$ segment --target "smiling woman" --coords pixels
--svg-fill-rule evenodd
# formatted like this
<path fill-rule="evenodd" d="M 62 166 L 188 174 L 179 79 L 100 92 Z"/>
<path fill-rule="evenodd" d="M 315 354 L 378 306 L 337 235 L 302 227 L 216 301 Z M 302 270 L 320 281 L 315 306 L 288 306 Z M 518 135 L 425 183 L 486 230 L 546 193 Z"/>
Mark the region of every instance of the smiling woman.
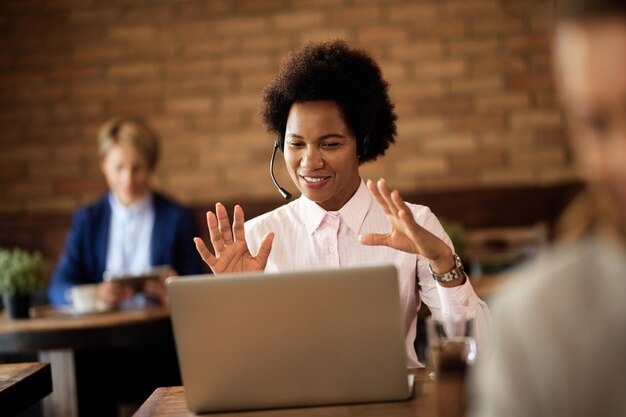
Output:
<path fill-rule="evenodd" d="M 294 201 L 245 223 L 241 206 L 235 206 L 232 228 L 225 207 L 218 202 L 215 213 L 207 212 L 207 222 L 214 252 L 209 251 L 202 239 L 195 239 L 197 250 L 215 274 L 251 271 L 278 272 L 394 264 L 397 268 L 406 334 L 407 365 L 412 368 L 420 366 L 413 344 L 416 333 L 416 320 L 420 302 L 424 301 L 435 315 L 474 315 L 479 339 L 487 333 L 489 314 L 487 307 L 476 295 L 458 262 L 449 238 L 428 207 L 404 203 L 396 192 L 390 194 L 383 180 L 377 186 L 361 179 L 359 168 L 362 163 L 374 160 L 383 155 L 396 138 L 395 115 L 388 94 L 388 87 L 377 64 L 365 52 L 350 48 L 343 40 L 308 45 L 290 55 L 264 93 L 263 120 L 269 132 L 277 135 L 276 146 L 282 150 L 291 179 L 303 196 Z"/>

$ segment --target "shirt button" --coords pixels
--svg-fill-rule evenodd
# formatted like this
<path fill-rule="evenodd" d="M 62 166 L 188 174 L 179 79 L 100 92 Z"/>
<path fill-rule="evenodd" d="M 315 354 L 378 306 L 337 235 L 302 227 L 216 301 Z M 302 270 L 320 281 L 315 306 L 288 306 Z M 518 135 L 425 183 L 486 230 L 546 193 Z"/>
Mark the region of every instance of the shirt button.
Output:
<path fill-rule="evenodd" d="M 329 249 L 330 252 L 334 252 L 336 251 L 336 247 L 334 246 L 330 246 Z"/>

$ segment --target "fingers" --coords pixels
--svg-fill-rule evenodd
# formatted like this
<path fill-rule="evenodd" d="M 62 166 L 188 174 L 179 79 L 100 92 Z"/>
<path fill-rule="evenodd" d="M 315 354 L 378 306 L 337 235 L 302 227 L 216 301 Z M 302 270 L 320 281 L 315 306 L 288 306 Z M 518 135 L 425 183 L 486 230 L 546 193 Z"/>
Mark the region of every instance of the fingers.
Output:
<path fill-rule="evenodd" d="M 368 234 L 359 236 L 359 241 L 361 244 L 375 246 L 381 246 L 379 245 L 389 246 L 389 234 Z"/>
<path fill-rule="evenodd" d="M 204 242 L 201 238 L 195 237 L 194 242 L 197 250 L 203 260 L 208 266 L 212 268 L 215 264 L 216 260 L 215 256 L 209 251 Z"/>
<path fill-rule="evenodd" d="M 233 219 L 233 229 L 234 237 L 235 241 L 245 241 L 245 231 L 244 226 L 245 220 L 243 210 L 239 205 L 234 206 Z"/>
<path fill-rule="evenodd" d="M 220 203 L 217 203 L 215 213 L 216 213 L 218 228 L 221 233 L 222 238 L 225 245 L 233 242 L 233 237 L 230 226 L 230 221 L 228 217 L 227 211 L 224 205 Z"/>
<path fill-rule="evenodd" d="M 366 185 L 368 189 L 379 205 L 382 208 L 386 215 L 391 215 L 392 213 L 389 208 L 386 201 L 385 200 L 381 195 L 378 188 L 377 187 L 372 180 L 368 180 Z"/>
<path fill-rule="evenodd" d="M 398 211 L 396 207 L 391 198 L 390 193 L 387 188 L 385 180 L 382 178 L 377 181 L 377 188 L 380 195 L 382 199 L 385 203 L 387 207 L 388 213 L 393 215 L 397 217 Z"/>
<path fill-rule="evenodd" d="M 217 254 L 224 250 L 225 246 L 221 231 L 220 231 L 217 218 L 215 214 L 209 211 L 207 214 L 207 223 L 209 231 L 210 237 L 211 242 L 216 253 Z"/>
<path fill-rule="evenodd" d="M 274 233 L 267 233 L 263 238 L 260 245 L 258 253 L 257 252 L 256 258 L 259 263 L 264 269 L 267 263 L 271 250 L 274 237 Z"/>

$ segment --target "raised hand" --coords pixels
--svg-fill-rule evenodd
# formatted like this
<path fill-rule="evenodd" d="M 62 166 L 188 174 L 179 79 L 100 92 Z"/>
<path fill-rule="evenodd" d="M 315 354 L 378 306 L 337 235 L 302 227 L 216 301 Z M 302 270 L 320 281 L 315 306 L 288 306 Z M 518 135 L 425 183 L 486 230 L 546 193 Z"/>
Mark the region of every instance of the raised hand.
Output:
<path fill-rule="evenodd" d="M 206 264 L 210 267 L 214 274 L 230 273 L 252 271 L 264 271 L 270 253 L 274 234 L 270 233 L 264 236 L 261 242 L 258 253 L 254 256 L 250 253 L 245 239 L 244 226 L 244 214 L 242 208 L 237 204 L 234 209 L 232 231 L 226 208 L 220 203 L 216 203 L 215 212 L 207 212 L 207 222 L 212 246 L 215 254 L 211 253 L 202 239 L 197 237 L 193 239 L 197 250 Z"/>
<path fill-rule="evenodd" d="M 454 262 L 451 248 L 440 239 L 419 225 L 415 220 L 410 210 L 400 196 L 397 190 L 389 192 L 384 179 L 380 179 L 375 185 L 370 179 L 366 182 L 370 192 L 384 211 L 390 223 L 391 231 L 386 234 L 369 234 L 358 237 L 361 243 L 367 245 L 382 245 L 403 251 L 422 255 L 430 260 L 434 270 L 439 273 L 444 273 L 454 268 Z"/>

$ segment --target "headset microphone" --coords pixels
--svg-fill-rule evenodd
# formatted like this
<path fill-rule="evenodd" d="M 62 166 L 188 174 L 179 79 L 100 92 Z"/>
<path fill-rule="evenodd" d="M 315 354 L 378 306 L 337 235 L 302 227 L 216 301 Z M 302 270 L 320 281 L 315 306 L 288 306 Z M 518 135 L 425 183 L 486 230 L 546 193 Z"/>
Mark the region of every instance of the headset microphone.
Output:
<path fill-rule="evenodd" d="M 279 148 L 279 145 L 278 138 L 275 142 L 270 163 L 270 175 L 273 182 L 276 187 L 284 199 L 289 200 L 292 198 L 292 195 L 287 191 L 284 188 L 280 187 L 276 180 L 273 172 L 273 168 L 275 156 L 278 148 Z"/>

